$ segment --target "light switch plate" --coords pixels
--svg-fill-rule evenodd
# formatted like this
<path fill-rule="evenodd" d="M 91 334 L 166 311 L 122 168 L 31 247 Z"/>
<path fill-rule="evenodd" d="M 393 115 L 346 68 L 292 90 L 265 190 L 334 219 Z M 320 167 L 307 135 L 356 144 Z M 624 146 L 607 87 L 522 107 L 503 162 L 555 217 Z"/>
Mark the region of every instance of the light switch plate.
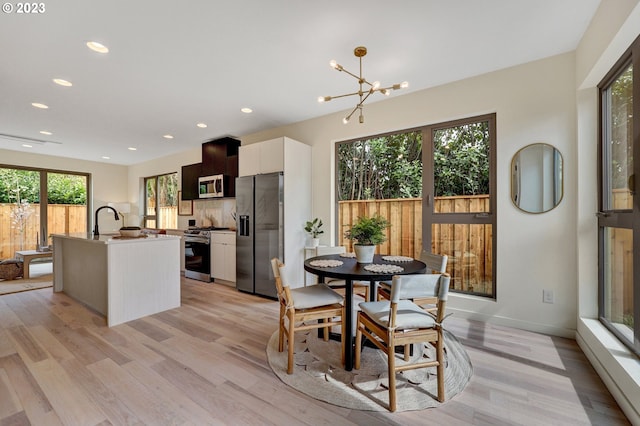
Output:
<path fill-rule="evenodd" d="M 543 303 L 547 303 L 552 304 L 554 303 L 554 294 L 552 290 L 545 290 L 547 289 L 543 290 Z"/>

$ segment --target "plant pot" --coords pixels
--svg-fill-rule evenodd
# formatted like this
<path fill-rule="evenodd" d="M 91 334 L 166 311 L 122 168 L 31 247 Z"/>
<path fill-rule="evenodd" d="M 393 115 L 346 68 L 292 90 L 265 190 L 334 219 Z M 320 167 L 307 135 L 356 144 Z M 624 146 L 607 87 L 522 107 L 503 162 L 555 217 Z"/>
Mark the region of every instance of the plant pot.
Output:
<path fill-rule="evenodd" d="M 372 263 L 375 252 L 375 245 L 366 245 L 354 244 L 354 251 L 356 255 L 356 259 L 358 263 L 362 263 L 364 264 L 368 263 Z"/>
<path fill-rule="evenodd" d="M 311 241 L 311 247 L 313 247 L 314 248 L 319 246 L 320 240 L 319 238 L 312 238 Z"/>

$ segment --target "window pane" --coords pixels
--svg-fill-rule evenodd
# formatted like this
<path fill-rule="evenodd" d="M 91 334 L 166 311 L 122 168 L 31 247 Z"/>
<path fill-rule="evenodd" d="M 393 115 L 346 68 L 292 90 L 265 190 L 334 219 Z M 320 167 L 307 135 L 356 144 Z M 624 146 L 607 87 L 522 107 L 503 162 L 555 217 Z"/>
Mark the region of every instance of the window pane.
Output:
<path fill-rule="evenodd" d="M 633 203 L 633 195 L 629 185 L 629 179 L 633 173 L 633 102 L 632 91 L 633 87 L 632 74 L 632 66 L 630 65 L 611 85 L 605 92 L 605 115 L 604 120 L 605 132 L 604 157 L 606 178 L 605 182 L 604 205 L 604 210 L 613 210 L 632 209 Z"/>
<path fill-rule="evenodd" d="M 145 179 L 145 193 L 146 201 L 145 199 L 146 211 L 146 216 L 156 216 L 156 178 L 154 177 Z"/>
<path fill-rule="evenodd" d="M 633 296 L 633 231 L 629 229 L 614 228 L 606 227 L 604 231 L 604 307 L 603 316 L 627 339 L 629 344 L 633 344 L 633 329 L 634 319 Z"/>
<path fill-rule="evenodd" d="M 48 235 L 66 233 L 87 232 L 87 180 L 86 176 L 70 174 L 47 173 L 47 199 L 48 203 L 47 210 L 47 225 Z M 41 243 L 45 245 L 51 245 L 50 238 L 42 238 Z"/>
<path fill-rule="evenodd" d="M 435 197 L 463 197 L 484 195 L 488 197 L 490 184 L 490 146 L 489 121 L 484 121 L 436 130 L 433 135 L 433 145 L 434 185 Z M 484 212 L 488 204 L 471 205 L 472 209 L 464 212 Z"/>
<path fill-rule="evenodd" d="M 16 169 L 0 168 L 0 215 L 2 219 L 0 223 L 0 259 L 13 258 L 16 251 L 36 249 L 40 228 L 40 172 Z"/>
<path fill-rule="evenodd" d="M 348 200 L 392 199 L 422 197 L 422 133 L 418 131 L 410 132 L 371 138 L 358 141 L 341 143 L 337 145 L 337 193 L 338 201 Z"/>
<path fill-rule="evenodd" d="M 177 194 L 178 188 L 177 173 L 158 176 L 158 193 L 159 224 L 158 228 L 171 229 L 177 228 Z"/>
<path fill-rule="evenodd" d="M 473 225 L 469 224 L 432 224 L 432 252 L 448 255 L 447 271 L 451 276 L 450 289 L 489 296 L 493 296 L 492 255 L 492 225 L 488 224 Z"/>

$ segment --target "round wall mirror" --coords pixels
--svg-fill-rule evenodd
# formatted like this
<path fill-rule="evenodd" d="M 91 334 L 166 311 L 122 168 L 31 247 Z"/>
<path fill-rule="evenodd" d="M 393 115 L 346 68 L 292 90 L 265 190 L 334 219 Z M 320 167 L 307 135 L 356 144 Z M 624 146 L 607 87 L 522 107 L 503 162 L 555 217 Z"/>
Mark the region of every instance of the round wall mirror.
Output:
<path fill-rule="evenodd" d="M 511 165 L 511 197 L 513 202 L 519 209 L 531 213 L 544 213 L 556 207 L 560 202 L 563 196 L 563 161 L 561 153 L 553 146 L 543 143 L 535 143 L 522 148 L 514 155 Z"/>

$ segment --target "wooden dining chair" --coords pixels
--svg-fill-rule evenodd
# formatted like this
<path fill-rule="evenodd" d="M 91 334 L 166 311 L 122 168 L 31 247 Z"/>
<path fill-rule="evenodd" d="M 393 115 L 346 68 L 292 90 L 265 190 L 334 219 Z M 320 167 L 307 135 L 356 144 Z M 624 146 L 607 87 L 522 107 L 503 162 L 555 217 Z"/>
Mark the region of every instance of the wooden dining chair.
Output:
<path fill-rule="evenodd" d="M 360 309 L 357 316 L 356 347 L 354 367 L 359 370 L 360 366 L 363 335 L 387 355 L 389 380 L 389 410 L 393 412 L 397 407 L 396 386 L 396 373 L 412 369 L 436 367 L 437 375 L 437 400 L 444 403 L 445 396 L 444 375 L 444 348 L 442 322 L 445 317 L 445 307 L 448 295 L 450 276 L 446 274 L 397 275 L 393 277 L 390 300 L 359 303 Z M 395 347 L 405 346 L 404 361 L 409 362 L 408 345 L 426 342 L 435 343 L 436 359 L 396 365 Z M 424 293 L 428 288 L 432 297 L 437 299 L 437 309 L 435 313 L 428 312 L 409 300 L 410 296 L 417 291 Z"/>
<path fill-rule="evenodd" d="M 335 254 L 341 254 L 346 253 L 346 248 L 343 246 L 318 246 L 316 249 L 316 256 Z M 353 283 L 353 293 L 363 297 L 365 301 L 369 301 L 369 282 L 355 281 Z M 346 283 L 344 280 L 336 279 L 331 279 L 325 283 L 333 289 L 341 293 L 345 291 L 339 291 L 346 287 Z"/>
<path fill-rule="evenodd" d="M 285 336 L 288 344 L 288 359 L 287 374 L 293 374 L 294 345 L 295 332 L 322 328 L 324 340 L 328 342 L 330 327 L 342 324 L 344 314 L 343 297 L 324 284 L 319 284 L 291 289 L 288 268 L 277 258 L 272 258 L 271 263 L 275 279 L 280 307 L 278 351 L 283 353 Z M 342 361 L 344 365 L 344 339 L 342 339 Z"/>
<path fill-rule="evenodd" d="M 445 273 L 447 268 L 448 256 L 431 253 L 423 250 L 421 255 L 420 260 L 426 264 L 427 268 L 426 273 L 430 274 Z M 421 306 L 425 306 L 426 304 L 428 310 L 435 311 L 436 307 L 436 299 L 428 295 L 422 295 L 418 292 L 410 299 L 415 303 Z M 389 300 L 391 291 L 392 283 L 387 281 L 378 283 L 377 300 Z"/>

